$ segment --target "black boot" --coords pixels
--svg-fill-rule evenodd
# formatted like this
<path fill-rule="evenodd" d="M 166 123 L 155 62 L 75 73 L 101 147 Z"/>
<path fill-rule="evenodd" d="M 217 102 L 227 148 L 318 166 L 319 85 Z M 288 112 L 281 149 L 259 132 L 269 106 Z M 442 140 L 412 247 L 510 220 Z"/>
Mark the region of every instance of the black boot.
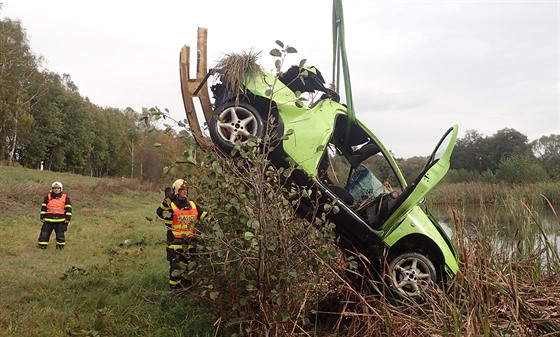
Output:
<path fill-rule="evenodd" d="M 184 289 L 181 284 L 176 284 L 178 285 L 170 285 L 170 290 L 173 291 L 180 291 Z"/>
<path fill-rule="evenodd" d="M 58 250 L 62 251 L 64 249 L 64 245 L 56 245 L 56 250 Z"/>

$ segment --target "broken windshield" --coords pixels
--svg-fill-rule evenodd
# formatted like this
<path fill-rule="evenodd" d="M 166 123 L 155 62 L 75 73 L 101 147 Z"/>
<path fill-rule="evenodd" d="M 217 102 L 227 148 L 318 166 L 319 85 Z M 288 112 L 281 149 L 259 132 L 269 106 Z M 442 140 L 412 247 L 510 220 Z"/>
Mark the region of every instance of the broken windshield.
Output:
<path fill-rule="evenodd" d="M 389 193 L 381 181 L 364 165 L 360 164 L 356 169 L 353 169 L 349 178 L 346 188 L 352 195 L 355 201 L 360 203 L 367 200 L 372 200 L 382 194 Z"/>

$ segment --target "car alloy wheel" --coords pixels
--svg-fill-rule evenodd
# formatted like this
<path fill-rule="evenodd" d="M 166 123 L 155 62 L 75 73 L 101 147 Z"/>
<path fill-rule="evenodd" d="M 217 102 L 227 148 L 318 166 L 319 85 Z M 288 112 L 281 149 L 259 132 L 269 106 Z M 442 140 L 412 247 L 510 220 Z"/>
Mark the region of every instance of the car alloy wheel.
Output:
<path fill-rule="evenodd" d="M 221 148 L 228 151 L 232 150 L 237 142 L 246 143 L 252 137 L 263 137 L 264 129 L 262 118 L 257 110 L 252 106 L 243 102 L 236 103 L 232 101 L 224 104 L 215 110 L 214 116 L 211 121 L 209 128 L 210 134 L 214 142 Z"/>
<path fill-rule="evenodd" d="M 419 296 L 426 287 L 431 283 L 435 283 L 437 276 L 434 265 L 429 258 L 422 254 L 414 252 L 409 252 L 399 255 L 388 262 L 388 267 L 385 274 L 386 280 L 390 288 L 402 297 L 414 298 Z"/>

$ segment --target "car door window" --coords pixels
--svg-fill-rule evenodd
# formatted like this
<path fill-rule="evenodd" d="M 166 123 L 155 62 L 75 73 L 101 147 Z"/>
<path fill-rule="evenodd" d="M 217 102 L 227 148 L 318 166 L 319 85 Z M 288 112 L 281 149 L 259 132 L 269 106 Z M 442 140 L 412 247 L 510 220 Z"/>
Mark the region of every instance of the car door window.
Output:
<path fill-rule="evenodd" d="M 346 158 L 336 146 L 334 143 L 329 143 L 326 152 L 324 156 L 322 165 L 323 169 L 323 174 L 328 185 L 333 185 L 344 188 L 346 184 L 347 180 L 351 167 L 349 162 Z"/>
<path fill-rule="evenodd" d="M 353 203 L 351 206 L 362 219 L 371 224 L 377 220 L 372 218 L 372 212 L 367 212 L 368 208 L 376 209 L 375 202 L 379 203 L 380 196 L 384 196 L 394 191 L 401 193 L 401 186 L 393 170 L 386 159 L 381 152 L 367 157 L 362 157 L 359 162 L 347 159 L 353 156 L 346 152 L 346 156 L 341 149 L 331 142 L 328 145 L 321 165 L 324 178 L 323 181 L 327 186 L 335 186 L 338 188 L 343 188 L 351 194 L 353 198 Z M 351 153 L 355 152 L 361 148 L 361 146 L 354 146 Z"/>
<path fill-rule="evenodd" d="M 383 184 L 384 190 L 386 193 L 395 191 L 399 193 L 401 192 L 402 188 L 398 179 L 388 161 L 382 153 L 377 154 L 369 157 L 360 164 L 364 166 Z"/>

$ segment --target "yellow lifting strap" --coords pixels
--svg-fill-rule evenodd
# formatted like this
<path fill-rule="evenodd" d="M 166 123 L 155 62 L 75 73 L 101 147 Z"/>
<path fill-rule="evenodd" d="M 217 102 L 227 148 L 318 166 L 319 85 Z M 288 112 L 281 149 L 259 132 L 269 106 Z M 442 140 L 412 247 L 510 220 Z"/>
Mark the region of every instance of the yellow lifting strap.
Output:
<path fill-rule="evenodd" d="M 347 125 L 346 140 L 348 139 L 351 125 L 355 122 L 355 112 L 353 103 L 349 69 L 348 65 L 348 61 L 345 48 L 344 25 L 343 11 L 342 4 L 342 0 L 333 0 L 333 69 L 333 82 L 336 86 L 337 93 L 340 94 L 339 90 L 340 78 L 340 71 L 342 66 L 343 76 L 349 123 Z"/>

